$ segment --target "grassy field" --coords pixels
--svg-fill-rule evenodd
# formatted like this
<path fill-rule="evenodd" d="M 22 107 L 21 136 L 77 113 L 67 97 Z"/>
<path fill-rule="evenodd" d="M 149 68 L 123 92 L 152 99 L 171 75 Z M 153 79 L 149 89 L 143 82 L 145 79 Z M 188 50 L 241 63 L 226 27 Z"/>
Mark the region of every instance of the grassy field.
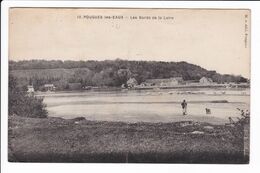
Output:
<path fill-rule="evenodd" d="M 243 144 L 243 137 L 234 135 L 234 127 L 230 127 L 222 125 L 213 125 L 206 123 L 195 123 L 190 121 L 170 123 L 132 123 L 96 121 L 90 121 L 83 119 L 74 119 L 68 120 L 50 117 L 45 119 L 33 118 L 25 118 L 14 116 L 9 117 L 9 146 L 9 162 L 103 162 L 116 163 L 120 162 L 139 163 L 248 163 L 248 157 L 244 157 Z"/>

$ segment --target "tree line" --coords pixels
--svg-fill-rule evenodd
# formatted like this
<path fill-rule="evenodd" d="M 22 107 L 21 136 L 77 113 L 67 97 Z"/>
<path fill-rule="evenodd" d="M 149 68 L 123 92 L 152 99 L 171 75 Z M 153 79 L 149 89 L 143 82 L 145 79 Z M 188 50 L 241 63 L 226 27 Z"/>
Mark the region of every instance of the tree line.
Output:
<path fill-rule="evenodd" d="M 143 82 L 147 79 L 165 78 L 176 77 L 181 77 L 185 80 L 198 80 L 202 77 L 207 77 L 218 83 L 231 82 L 241 83 L 249 80 L 241 76 L 230 75 L 228 74 L 223 75 L 216 72 L 207 70 L 197 65 L 191 64 L 183 61 L 179 62 L 146 61 L 132 61 L 117 59 L 115 60 L 93 61 L 80 61 L 40 60 L 12 61 L 9 62 L 9 67 L 10 73 L 17 77 L 19 85 L 24 85 L 33 84 L 36 89 L 40 89 L 45 83 L 53 83 L 60 90 L 68 89 L 68 83 L 79 83 L 83 86 L 101 86 L 118 87 L 126 83 L 127 80 L 132 77 L 136 79 L 139 84 Z"/>

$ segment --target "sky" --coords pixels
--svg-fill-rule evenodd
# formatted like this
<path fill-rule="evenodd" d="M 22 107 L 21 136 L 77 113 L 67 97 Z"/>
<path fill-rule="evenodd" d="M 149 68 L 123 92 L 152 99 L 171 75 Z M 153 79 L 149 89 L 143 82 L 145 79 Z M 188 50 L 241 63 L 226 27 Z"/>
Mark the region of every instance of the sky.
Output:
<path fill-rule="evenodd" d="M 52 60 L 97 60 L 116 59 L 166 61 L 184 61 L 198 65 L 209 70 L 215 70 L 219 73 L 240 75 L 250 78 L 250 11 L 246 10 L 225 10 L 159 9 L 98 9 L 76 8 L 72 9 L 58 8 L 11 8 L 9 12 L 9 60 L 21 60 L 39 59 Z"/>

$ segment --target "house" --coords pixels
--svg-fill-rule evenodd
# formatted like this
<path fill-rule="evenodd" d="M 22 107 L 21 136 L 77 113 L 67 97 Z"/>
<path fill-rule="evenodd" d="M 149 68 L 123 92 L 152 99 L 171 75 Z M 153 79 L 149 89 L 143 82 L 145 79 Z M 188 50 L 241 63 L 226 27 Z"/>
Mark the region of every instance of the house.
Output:
<path fill-rule="evenodd" d="M 93 87 L 91 86 L 83 86 L 85 87 L 81 87 L 86 90 L 89 90 Z"/>
<path fill-rule="evenodd" d="M 45 84 L 44 86 L 44 90 L 47 91 L 53 91 L 57 88 L 53 85 L 55 84 Z"/>
<path fill-rule="evenodd" d="M 135 78 L 131 78 L 127 81 L 126 85 L 127 83 L 128 88 L 132 88 L 138 85 L 138 83 L 136 79 Z"/>
<path fill-rule="evenodd" d="M 142 82 L 140 85 L 140 87 L 144 87 L 147 86 L 145 82 Z"/>
<path fill-rule="evenodd" d="M 200 85 L 201 84 L 206 85 L 213 84 L 213 80 L 211 78 L 203 77 L 199 80 Z"/>
<path fill-rule="evenodd" d="M 81 83 L 68 83 L 68 86 L 69 90 L 78 90 L 82 89 L 82 87 Z"/>
<path fill-rule="evenodd" d="M 165 87 L 168 87 L 184 84 L 183 78 L 181 77 L 176 77 L 174 78 L 158 79 L 148 79 L 143 83 L 140 85 L 149 86 Z"/>
<path fill-rule="evenodd" d="M 34 89 L 33 85 L 28 85 L 27 88 L 27 93 L 29 94 L 33 94 L 35 90 Z"/>
<path fill-rule="evenodd" d="M 198 85 L 200 81 L 198 80 L 188 80 L 184 82 L 186 83 L 184 84 L 192 86 L 194 85 Z"/>
<path fill-rule="evenodd" d="M 126 84 L 122 84 L 121 87 L 122 88 L 126 88 Z"/>

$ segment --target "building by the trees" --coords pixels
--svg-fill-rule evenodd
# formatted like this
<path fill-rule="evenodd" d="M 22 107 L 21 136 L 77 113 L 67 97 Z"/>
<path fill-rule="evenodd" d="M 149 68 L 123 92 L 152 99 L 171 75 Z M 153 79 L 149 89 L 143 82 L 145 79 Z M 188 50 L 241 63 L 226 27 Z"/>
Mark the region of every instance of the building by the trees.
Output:
<path fill-rule="evenodd" d="M 205 85 L 212 84 L 213 82 L 213 80 L 211 78 L 203 77 L 199 80 L 199 83 Z"/>
<path fill-rule="evenodd" d="M 138 85 L 138 83 L 136 79 L 134 78 L 130 78 L 127 82 L 127 84 L 128 88 L 132 88 Z"/>

